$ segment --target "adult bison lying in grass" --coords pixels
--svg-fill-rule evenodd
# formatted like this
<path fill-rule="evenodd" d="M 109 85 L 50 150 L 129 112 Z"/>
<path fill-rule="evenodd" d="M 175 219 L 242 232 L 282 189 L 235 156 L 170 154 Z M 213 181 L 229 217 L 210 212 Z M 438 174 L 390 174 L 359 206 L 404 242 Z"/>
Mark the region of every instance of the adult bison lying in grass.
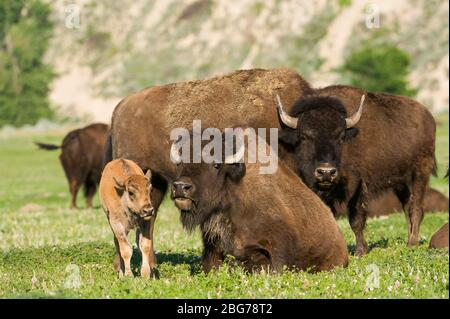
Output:
<path fill-rule="evenodd" d="M 279 139 L 291 148 L 296 157 L 296 171 L 308 186 L 312 189 L 333 209 L 336 203 L 343 203 L 348 207 L 350 224 L 356 236 L 357 256 L 368 252 L 368 246 L 364 238 L 363 231 L 366 222 L 369 201 L 389 189 L 393 190 L 404 208 L 408 226 L 408 246 L 418 245 L 419 229 L 423 216 L 423 198 L 430 174 L 436 170 L 435 152 L 435 122 L 429 111 L 422 105 L 406 97 L 380 93 L 371 93 L 353 88 L 338 86 L 332 86 L 320 90 L 316 90 L 314 94 L 298 100 L 292 107 L 289 113 L 284 111 L 281 101 L 277 102 L 283 129 Z M 354 102 L 361 97 L 361 103 Z"/>
<path fill-rule="evenodd" d="M 440 229 L 434 233 L 430 241 L 429 248 L 448 248 L 449 246 L 449 224 L 447 221 Z"/>
<path fill-rule="evenodd" d="M 368 208 L 368 217 L 375 217 L 392 214 L 392 213 L 399 212 L 403 209 L 402 205 L 393 191 L 389 190 L 388 192 L 384 193 L 378 197 L 369 201 Z M 446 196 L 435 189 L 428 187 L 427 188 L 424 195 L 423 208 L 424 212 L 449 212 L 449 200 Z M 347 215 L 347 206 L 342 203 L 336 203 L 335 208 L 337 215 L 342 216 Z"/>
<path fill-rule="evenodd" d="M 201 229 L 204 248 L 202 259 L 203 268 L 206 273 L 212 268 L 216 268 L 227 255 L 234 256 L 237 262 L 250 271 L 261 269 L 280 270 L 285 266 L 289 268 L 316 271 L 329 270 L 336 266 L 346 266 L 348 262 L 348 253 L 346 243 L 330 210 L 285 164 L 280 163 L 276 174 L 259 174 L 260 163 L 241 163 L 244 153 L 244 143 L 234 155 L 227 157 L 220 163 L 180 163 L 178 177 L 172 187 L 171 196 L 177 206 L 181 211 L 181 219 L 185 228 L 190 229 L 197 227 Z"/>
<path fill-rule="evenodd" d="M 50 150 L 62 149 L 59 157 L 69 184 L 71 196 L 71 208 L 77 208 L 76 199 L 80 187 L 84 185 L 85 194 L 88 208 L 92 208 L 92 201 L 99 183 L 103 166 L 102 163 L 109 126 L 105 124 L 95 123 L 80 129 L 73 130 L 67 134 L 63 140 L 61 145 L 56 145 L 36 142 L 41 149 Z"/>

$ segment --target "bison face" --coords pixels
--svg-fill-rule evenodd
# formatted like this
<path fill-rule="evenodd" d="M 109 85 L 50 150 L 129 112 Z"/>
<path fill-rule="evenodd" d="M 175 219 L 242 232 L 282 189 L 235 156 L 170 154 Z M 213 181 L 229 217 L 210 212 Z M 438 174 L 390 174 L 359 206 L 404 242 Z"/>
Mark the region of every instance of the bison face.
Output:
<path fill-rule="evenodd" d="M 312 189 L 324 191 L 329 191 L 338 183 L 342 149 L 345 141 L 356 136 L 359 131 L 353 127 L 358 121 L 361 115 L 364 98 L 362 98 L 360 107 L 357 113 L 351 117 L 347 117 L 346 111 L 342 103 L 337 98 L 327 97 L 315 96 L 302 99 L 293 106 L 293 112 L 296 116 L 291 116 L 283 111 L 283 107 L 280 100 L 278 105 L 279 113 L 283 126 L 280 136 L 280 140 L 291 148 L 295 150 L 298 173 L 306 184 Z"/>
<path fill-rule="evenodd" d="M 116 189 L 121 195 L 125 205 L 130 212 L 146 220 L 150 220 L 154 214 L 154 208 L 151 201 L 150 196 L 151 191 L 150 174 L 150 169 L 146 176 L 138 175 L 133 175 L 126 179 L 124 183 L 120 184 L 116 179 Z"/>
<path fill-rule="evenodd" d="M 240 180 L 245 174 L 245 164 L 241 163 L 227 164 L 184 164 L 180 164 L 178 177 L 173 183 L 171 193 L 171 197 L 174 201 L 176 206 L 181 210 L 181 217 L 184 226 L 190 228 L 200 224 L 206 219 L 208 215 L 221 209 L 226 202 L 225 197 L 229 187 Z"/>

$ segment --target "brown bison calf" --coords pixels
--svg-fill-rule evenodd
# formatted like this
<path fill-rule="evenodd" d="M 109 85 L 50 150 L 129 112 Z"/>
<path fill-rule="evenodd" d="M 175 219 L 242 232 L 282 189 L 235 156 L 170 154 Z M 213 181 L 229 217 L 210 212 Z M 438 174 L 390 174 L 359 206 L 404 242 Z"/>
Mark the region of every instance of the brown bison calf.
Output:
<path fill-rule="evenodd" d="M 448 222 L 442 226 L 432 237 L 430 241 L 429 248 L 448 248 L 449 246 L 449 224 Z"/>
<path fill-rule="evenodd" d="M 302 182 L 300 178 L 283 163 L 279 163 L 278 171 L 273 174 L 259 174 L 260 164 L 240 163 L 243 149 L 221 163 L 180 164 L 178 179 L 173 183 L 171 195 L 180 211 L 183 226 L 189 230 L 199 226 L 201 230 L 204 248 L 202 263 L 205 272 L 218 267 L 226 255 L 234 256 L 237 262 L 249 271 L 264 268 L 279 270 L 286 266 L 291 269 L 309 270 L 314 271 L 329 270 L 336 266 L 346 266 L 348 262 L 348 253 L 345 240 L 329 208 Z"/>
<path fill-rule="evenodd" d="M 102 160 L 109 127 L 107 124 L 95 123 L 80 129 L 73 130 L 65 136 L 61 145 L 57 145 L 42 143 L 36 143 L 41 149 L 50 150 L 62 149 L 61 153 L 59 157 L 69 184 L 71 196 L 71 208 L 77 208 L 76 199 L 80 187 L 84 185 L 84 189 L 88 208 L 92 208 L 92 201 L 96 191 L 97 186 L 99 182 L 102 169 Z"/>
<path fill-rule="evenodd" d="M 150 180 L 152 171 L 148 170 L 145 176 L 143 172 L 134 162 L 124 159 L 117 159 L 107 164 L 102 174 L 100 182 L 100 196 L 101 204 L 107 216 L 109 223 L 114 235 L 114 241 L 116 249 L 116 254 L 114 262 L 114 266 L 120 277 L 124 274 L 127 276 L 133 276 L 130 264 L 132 253 L 132 246 L 127 237 L 130 230 L 136 228 L 136 244 L 141 249 L 142 257 L 141 276 L 149 278 L 153 274 L 153 270 L 156 266 L 156 259 L 154 254 L 152 237 L 154 222 L 156 217 L 150 198 L 151 184 Z"/>

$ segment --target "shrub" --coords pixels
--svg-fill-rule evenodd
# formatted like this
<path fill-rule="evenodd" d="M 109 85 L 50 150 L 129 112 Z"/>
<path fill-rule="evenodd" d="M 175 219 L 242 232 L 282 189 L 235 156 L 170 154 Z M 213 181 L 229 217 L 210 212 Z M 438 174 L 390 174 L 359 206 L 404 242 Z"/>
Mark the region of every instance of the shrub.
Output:
<path fill-rule="evenodd" d="M 50 20 L 50 6 L 37 0 L 2 0 L 0 6 L 0 126 L 7 124 L 18 126 L 25 124 L 34 124 L 41 118 L 51 118 L 53 114 L 48 99 L 49 85 L 54 76 L 51 67 L 43 63 L 43 57 L 47 49 L 52 30 L 52 24 Z"/>
<path fill-rule="evenodd" d="M 418 90 L 409 87 L 407 76 L 409 72 L 410 58 L 406 52 L 390 44 L 384 45 L 374 45 L 367 42 L 363 47 L 352 52 L 346 59 L 339 71 L 347 80 L 351 85 L 363 88 L 370 91 L 383 92 L 409 96 L 414 96 Z"/>

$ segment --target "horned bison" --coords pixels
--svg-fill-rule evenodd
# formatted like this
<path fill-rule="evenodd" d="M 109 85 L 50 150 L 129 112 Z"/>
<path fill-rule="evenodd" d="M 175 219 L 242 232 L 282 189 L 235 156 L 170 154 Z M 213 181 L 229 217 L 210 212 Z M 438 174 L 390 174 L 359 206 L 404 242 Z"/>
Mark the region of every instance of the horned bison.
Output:
<path fill-rule="evenodd" d="M 419 229 L 423 216 L 423 198 L 430 175 L 436 170 L 435 151 L 435 121 L 429 111 L 422 105 L 406 97 L 382 93 L 371 93 L 363 90 L 341 86 L 332 86 L 320 90 L 316 90 L 314 94 L 300 98 L 287 113 L 283 110 L 282 97 L 278 101 L 280 120 L 283 126 L 279 139 L 294 151 L 296 160 L 296 171 L 307 185 L 313 190 L 333 209 L 336 203 L 343 203 L 348 208 L 350 225 L 355 234 L 357 247 L 356 254 L 360 256 L 369 250 L 363 234 L 363 230 L 366 222 L 369 201 L 389 189 L 393 190 L 404 208 L 408 227 L 408 246 L 418 245 L 419 239 Z M 354 103 L 360 99 L 360 103 Z"/>
<path fill-rule="evenodd" d="M 217 268 L 226 256 L 230 255 L 248 271 L 263 269 L 277 271 L 283 268 L 317 271 L 329 270 L 337 266 L 346 266 L 348 262 L 348 253 L 345 240 L 329 208 L 284 164 L 280 163 L 275 174 L 260 174 L 260 163 L 241 162 L 244 155 L 244 143 L 236 153 L 226 158 L 220 163 L 179 163 L 179 173 L 172 186 L 171 195 L 181 212 L 181 220 L 184 227 L 189 230 L 199 227 L 202 233 L 203 245 L 202 265 L 205 272 L 209 272 L 213 268 Z"/>
<path fill-rule="evenodd" d="M 158 208 L 168 187 L 168 183 L 173 181 L 176 175 L 176 167 L 169 157 L 171 144 L 168 138 L 172 129 L 180 127 L 192 129 L 193 120 L 202 120 L 202 127 L 213 127 L 221 129 L 238 125 L 246 125 L 256 128 L 276 128 L 278 124 L 277 115 L 273 108 L 273 97 L 278 93 L 291 103 L 311 90 L 309 84 L 293 70 L 280 68 L 269 70 L 258 69 L 237 71 L 226 75 L 203 80 L 177 83 L 147 88 L 124 98 L 116 107 L 113 113 L 111 135 L 109 142 L 108 153 L 104 158 L 128 158 L 137 163 L 143 170 L 151 168 L 153 176 L 152 182 L 153 186 L 152 199 L 154 206 Z M 284 156 L 283 150 L 280 150 L 280 156 Z"/>

